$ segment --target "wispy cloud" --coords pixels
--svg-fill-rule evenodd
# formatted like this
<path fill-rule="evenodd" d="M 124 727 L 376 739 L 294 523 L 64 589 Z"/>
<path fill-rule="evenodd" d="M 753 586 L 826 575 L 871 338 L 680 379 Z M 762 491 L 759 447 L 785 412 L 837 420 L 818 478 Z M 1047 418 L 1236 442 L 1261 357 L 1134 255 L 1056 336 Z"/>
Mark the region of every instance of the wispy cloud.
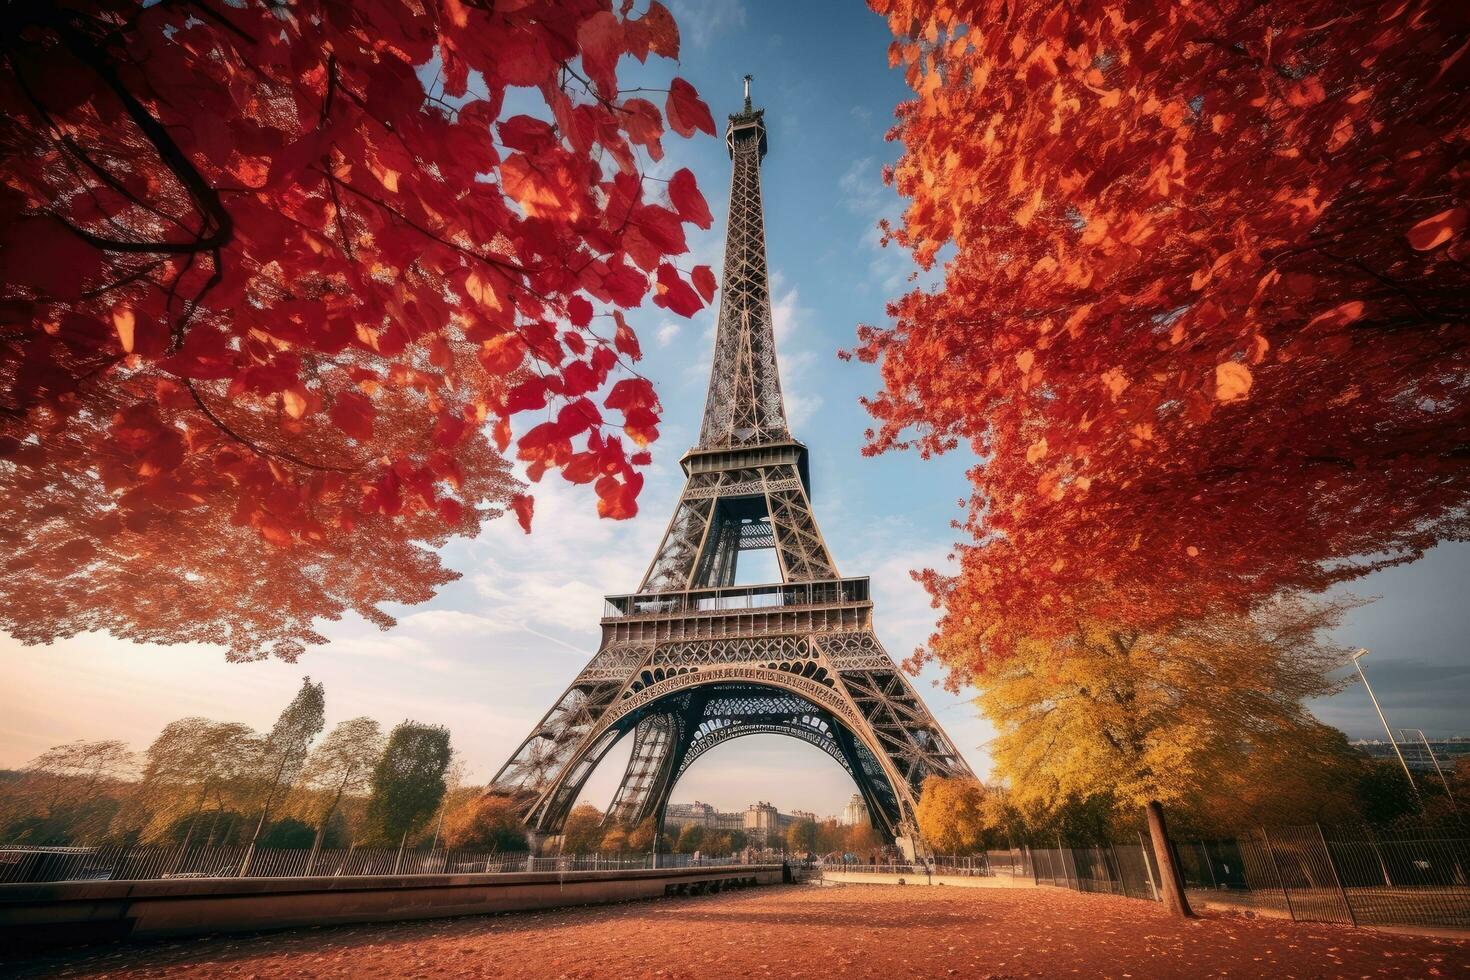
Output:
<path fill-rule="evenodd" d="M 746 9 L 742 0 L 671 0 L 670 7 L 680 28 L 682 39 L 697 48 L 707 48 L 713 40 L 721 35 L 745 26 L 746 21 Z"/>
<path fill-rule="evenodd" d="M 856 159 L 838 179 L 842 203 L 850 211 L 864 215 L 874 214 L 892 197 L 892 193 L 882 182 L 880 168 L 872 156 Z"/>

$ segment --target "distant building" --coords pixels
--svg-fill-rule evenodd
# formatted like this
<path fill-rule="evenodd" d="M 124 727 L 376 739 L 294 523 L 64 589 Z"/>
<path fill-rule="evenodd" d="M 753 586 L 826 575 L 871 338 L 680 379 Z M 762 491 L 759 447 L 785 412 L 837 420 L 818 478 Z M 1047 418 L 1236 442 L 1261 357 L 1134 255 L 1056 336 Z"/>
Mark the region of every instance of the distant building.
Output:
<path fill-rule="evenodd" d="M 1470 737 L 1463 736 L 1443 738 L 1430 738 L 1426 742 L 1401 732 L 1397 745 L 1411 771 L 1435 773 L 1434 759 L 1438 759 L 1439 767 L 1447 772 L 1454 767 L 1457 761 L 1470 755 Z M 1353 747 L 1375 759 L 1397 761 L 1393 744 L 1386 740 L 1373 740 L 1361 739 L 1350 743 Z M 1430 748 L 1434 753 L 1431 759 Z"/>
<path fill-rule="evenodd" d="M 718 830 L 744 830 L 745 816 L 743 812 L 726 812 L 716 811 L 711 826 Z"/>
<path fill-rule="evenodd" d="M 856 826 L 867 825 L 871 823 L 867 806 L 860 794 L 853 794 L 843 810 L 842 823 L 847 826 Z"/>
<path fill-rule="evenodd" d="M 709 804 L 696 801 L 692 803 L 670 803 L 665 809 L 664 826 L 666 831 L 677 831 L 691 825 L 710 827 L 716 826 L 716 819 L 719 815 L 719 811 Z"/>
<path fill-rule="evenodd" d="M 789 814 L 780 813 L 772 803 L 762 801 L 749 805 L 744 811 L 724 812 L 707 803 L 696 801 L 692 803 L 671 803 L 665 808 L 664 831 L 676 834 L 688 826 L 695 825 L 719 831 L 743 830 L 751 846 L 779 846 L 790 826 L 799 819 L 816 819 L 815 813 L 799 810 Z"/>

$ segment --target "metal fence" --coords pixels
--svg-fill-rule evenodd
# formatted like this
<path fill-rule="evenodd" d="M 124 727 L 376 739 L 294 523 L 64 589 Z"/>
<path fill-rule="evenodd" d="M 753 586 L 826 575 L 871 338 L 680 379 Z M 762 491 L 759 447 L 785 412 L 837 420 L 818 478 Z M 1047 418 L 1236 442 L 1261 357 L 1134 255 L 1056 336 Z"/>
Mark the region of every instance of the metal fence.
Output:
<path fill-rule="evenodd" d="M 1176 845 L 1187 890 L 1204 899 L 1277 912 L 1298 920 L 1370 925 L 1470 926 L 1470 839 L 1412 834 L 1384 837 L 1368 831 L 1313 826 L 1257 830 L 1223 841 L 1200 841 Z"/>
<path fill-rule="evenodd" d="M 1470 838 L 1437 836 L 1424 832 L 1384 836 L 1363 828 L 1326 828 L 1314 826 L 1268 829 L 1263 828 L 1222 840 L 1176 841 L 1173 846 L 1190 899 L 1274 913 L 1298 920 L 1361 925 L 1398 925 L 1470 928 Z M 935 873 L 997 874 L 1031 878 L 1035 883 L 1158 901 L 1162 882 L 1151 849 L 1141 842 L 1088 848 L 1018 848 L 965 857 L 936 857 Z"/>
<path fill-rule="evenodd" d="M 359 848 L 320 850 L 314 856 L 309 849 L 257 848 L 249 864 L 247 877 L 341 876 L 494 873 L 537 871 L 560 872 L 700 866 L 723 866 L 741 863 L 738 857 L 701 857 L 697 863 L 687 854 L 658 854 L 636 854 L 533 857 L 525 853 L 435 849 L 431 851 Z M 14 846 L 0 847 L 0 883 L 96 880 L 141 880 L 240 877 L 246 854 L 246 847 L 196 846 L 152 846 L 42 847 Z"/>

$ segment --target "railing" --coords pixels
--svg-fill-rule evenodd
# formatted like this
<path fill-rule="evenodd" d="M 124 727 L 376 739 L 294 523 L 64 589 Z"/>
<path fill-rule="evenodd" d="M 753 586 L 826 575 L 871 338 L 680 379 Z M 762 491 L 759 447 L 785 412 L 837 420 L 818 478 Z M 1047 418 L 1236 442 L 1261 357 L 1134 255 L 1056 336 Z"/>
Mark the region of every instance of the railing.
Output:
<path fill-rule="evenodd" d="M 1300 921 L 1333 922 L 1352 925 L 1402 925 L 1470 928 L 1470 838 L 1418 835 L 1385 837 L 1364 829 L 1312 827 L 1260 829 L 1221 840 L 1175 841 L 1173 847 L 1190 900 L 1269 911 Z M 992 850 L 976 856 L 934 858 L 935 873 L 952 873 L 948 868 L 984 868 L 980 872 L 1033 879 L 1035 883 L 1158 901 L 1161 883 L 1153 851 L 1142 842 L 1099 847 Z M 896 866 L 845 866 L 848 871 L 878 870 Z"/>
<path fill-rule="evenodd" d="M 720 867 L 742 863 L 738 857 L 702 857 L 697 862 L 688 854 L 658 854 L 642 854 L 533 857 L 525 853 L 435 849 L 431 851 L 363 848 L 325 849 L 313 855 L 309 849 L 256 848 L 247 877 L 342 876 L 594 871 L 657 868 Z M 95 847 L 0 847 L 0 883 L 106 880 L 141 880 L 239 877 L 247 848 L 232 846 L 134 846 L 112 845 Z"/>
<path fill-rule="evenodd" d="M 735 587 L 684 592 L 638 594 L 606 597 L 604 618 L 765 609 L 867 602 L 870 598 L 869 578 L 860 577 L 800 583 Z"/>
<path fill-rule="evenodd" d="M 1470 839 L 1433 837 L 1425 835 L 1383 837 L 1367 831 L 1312 827 L 1260 829 L 1230 839 L 1177 844 L 1185 888 L 1208 900 L 1276 911 L 1298 920 L 1370 925 L 1470 926 Z"/>
<path fill-rule="evenodd" d="M 917 876 L 924 877 L 927 873 L 925 865 L 919 862 L 905 863 L 855 863 L 847 864 L 830 862 L 822 866 L 824 871 L 860 874 Z"/>

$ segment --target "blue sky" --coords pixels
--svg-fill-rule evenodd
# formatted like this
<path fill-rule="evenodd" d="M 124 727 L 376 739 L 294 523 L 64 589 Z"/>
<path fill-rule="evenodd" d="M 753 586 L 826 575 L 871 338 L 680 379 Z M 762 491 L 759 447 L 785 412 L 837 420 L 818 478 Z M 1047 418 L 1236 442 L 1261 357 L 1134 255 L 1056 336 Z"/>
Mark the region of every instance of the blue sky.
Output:
<path fill-rule="evenodd" d="M 50 745 L 76 738 L 122 737 L 141 750 L 168 720 L 196 713 L 267 727 L 306 674 L 326 683 L 328 723 L 365 713 L 389 725 L 404 718 L 448 724 L 477 781 L 488 779 L 596 648 L 602 596 L 636 589 L 683 483 L 676 460 L 695 440 L 708 373 L 714 311 L 684 321 L 651 307 L 631 317 L 668 414 L 636 520 L 617 524 L 597 520 L 591 494 L 552 479 L 537 487 L 536 533 L 527 539 L 511 521 L 496 522 L 477 539 L 446 548 L 446 562 L 465 576 L 424 606 L 399 611 L 400 625 L 388 634 L 353 619 L 326 627 L 331 644 L 311 651 L 298 663 L 226 664 L 220 651 L 202 647 L 142 647 L 98 635 L 31 649 L 0 635 L 0 766 L 16 766 Z M 856 400 L 878 384 L 873 368 L 837 362 L 834 352 L 853 343 L 855 324 L 882 322 L 885 300 L 903 290 L 910 268 L 902 252 L 879 248 L 875 222 L 899 214 L 899 201 L 878 177 L 898 149 L 883 140 L 894 106 L 908 90 L 886 66 L 887 26 L 858 3 L 683 0 L 670 3 L 684 33 L 681 74 L 697 87 L 719 122 L 739 107 L 741 75 L 753 72 L 755 101 L 766 108 L 771 150 L 763 168 L 768 244 L 783 381 L 794 431 L 809 446 L 817 517 L 843 574 L 872 576 L 879 637 L 899 659 L 925 638 L 935 615 L 908 570 L 944 564 L 965 483 L 966 454 L 926 462 L 902 453 L 868 460 L 859 453 L 868 419 Z M 1470 620 L 1465 598 L 1470 545 L 1453 545 L 1356 585 L 1356 594 L 1382 598 L 1353 614 L 1341 637 L 1374 650 L 1365 666 L 1393 724 L 1470 735 L 1462 704 L 1470 691 L 1464 648 Z M 743 738 L 712 752 L 693 767 L 674 794 L 734 809 L 756 799 L 830 815 L 854 790 L 835 762 L 804 743 L 773 736 Z M 694 261 L 719 267 L 730 166 L 721 140 L 691 140 L 668 139 L 660 177 L 683 165 L 694 170 L 716 217 L 712 231 L 693 235 Z M 984 745 L 991 735 L 967 700 L 930 686 L 937 674 L 918 681 L 932 709 L 980 773 L 989 770 Z M 1319 716 L 1356 736 L 1381 734 L 1365 694 L 1357 686 L 1316 706 Z M 593 777 L 586 796 L 605 807 L 627 752 L 620 746 Z"/>

